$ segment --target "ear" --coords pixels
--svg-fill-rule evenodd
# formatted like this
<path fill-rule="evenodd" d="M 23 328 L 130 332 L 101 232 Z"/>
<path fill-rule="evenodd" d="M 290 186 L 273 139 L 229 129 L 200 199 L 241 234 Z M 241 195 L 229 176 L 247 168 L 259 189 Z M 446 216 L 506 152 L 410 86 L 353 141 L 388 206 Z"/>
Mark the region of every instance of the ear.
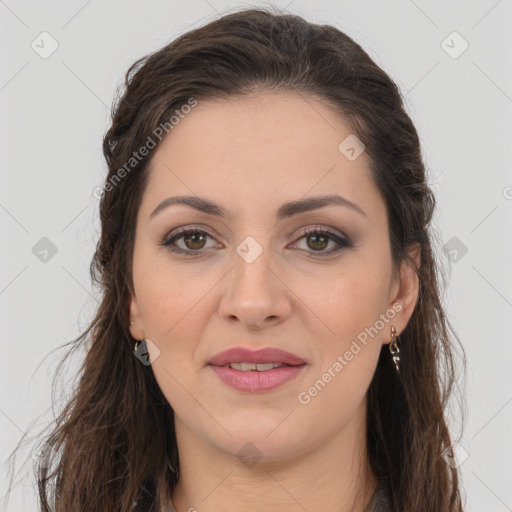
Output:
<path fill-rule="evenodd" d="M 421 252 L 421 245 L 415 244 L 413 248 L 408 251 L 412 261 L 402 260 L 399 274 L 395 276 L 391 291 L 389 308 L 392 308 L 393 303 L 397 309 L 396 303 L 400 304 L 401 308 L 390 323 L 396 328 L 398 335 L 405 330 L 415 308 L 418 299 L 419 291 L 419 279 L 415 270 L 420 268 Z M 391 332 L 390 330 L 388 344 L 391 340 Z"/>
<path fill-rule="evenodd" d="M 137 340 L 141 340 L 145 338 L 145 332 L 143 328 L 143 322 L 141 314 L 140 309 L 136 296 L 132 294 L 129 299 L 129 319 L 131 323 L 129 327 L 132 337 Z"/>

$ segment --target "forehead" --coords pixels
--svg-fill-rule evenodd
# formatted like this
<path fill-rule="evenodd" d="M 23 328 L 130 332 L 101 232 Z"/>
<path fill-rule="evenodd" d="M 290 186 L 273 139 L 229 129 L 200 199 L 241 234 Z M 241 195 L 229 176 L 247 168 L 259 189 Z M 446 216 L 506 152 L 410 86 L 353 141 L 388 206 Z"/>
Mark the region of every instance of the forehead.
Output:
<path fill-rule="evenodd" d="M 266 92 L 228 99 L 200 101 L 188 114 L 182 116 L 156 150 L 150 165 L 146 198 L 153 202 L 168 195 L 194 194 L 225 198 L 240 205 L 257 202 L 270 205 L 270 196 L 279 197 L 284 201 L 297 199 L 305 196 L 338 193 L 359 204 L 382 202 L 370 174 L 369 159 L 364 151 L 354 160 L 350 160 L 340 148 L 340 143 L 354 137 L 347 122 L 334 109 L 315 97 L 292 93 Z"/>

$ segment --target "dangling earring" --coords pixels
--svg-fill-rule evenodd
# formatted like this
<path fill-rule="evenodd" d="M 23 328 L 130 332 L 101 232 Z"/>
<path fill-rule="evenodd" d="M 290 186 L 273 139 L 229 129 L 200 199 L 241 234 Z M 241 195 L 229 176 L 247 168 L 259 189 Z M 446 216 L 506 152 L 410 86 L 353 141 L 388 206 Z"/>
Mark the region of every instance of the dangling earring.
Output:
<path fill-rule="evenodd" d="M 391 335 L 392 339 L 389 345 L 389 350 L 392 356 L 393 361 L 395 365 L 396 370 L 399 375 L 400 372 L 399 367 L 400 357 L 399 355 L 400 351 L 397 340 L 398 335 L 396 330 L 394 326 L 391 326 Z"/>

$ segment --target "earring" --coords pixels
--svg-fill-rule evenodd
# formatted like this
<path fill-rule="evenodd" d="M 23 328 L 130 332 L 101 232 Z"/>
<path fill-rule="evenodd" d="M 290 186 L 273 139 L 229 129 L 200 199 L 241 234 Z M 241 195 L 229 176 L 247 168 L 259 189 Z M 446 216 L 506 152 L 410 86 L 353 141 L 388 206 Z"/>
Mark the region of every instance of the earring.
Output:
<path fill-rule="evenodd" d="M 392 339 L 389 345 L 389 350 L 392 356 L 393 361 L 395 365 L 396 370 L 399 375 L 400 372 L 399 367 L 400 357 L 399 355 L 400 351 L 397 340 L 398 335 L 396 330 L 394 326 L 391 326 L 391 335 Z"/>

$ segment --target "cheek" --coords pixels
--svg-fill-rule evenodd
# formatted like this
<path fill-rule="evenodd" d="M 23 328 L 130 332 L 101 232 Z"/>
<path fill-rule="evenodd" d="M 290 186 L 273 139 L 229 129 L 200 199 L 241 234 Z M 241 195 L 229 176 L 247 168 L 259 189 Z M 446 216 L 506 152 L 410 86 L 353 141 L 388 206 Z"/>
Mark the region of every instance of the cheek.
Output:
<path fill-rule="evenodd" d="M 190 406 L 190 396 L 186 390 L 190 389 L 190 377 L 198 372 L 196 353 L 197 344 L 209 316 L 208 305 L 205 296 L 209 288 L 208 283 L 199 279 L 187 279 L 177 278 L 178 271 L 155 266 L 140 288 L 139 300 L 147 337 L 157 345 L 160 352 L 158 358 L 152 363 L 152 370 L 162 392 L 172 407 L 180 411 Z"/>
<path fill-rule="evenodd" d="M 319 363 L 307 380 L 307 387 L 301 390 L 302 404 L 308 402 L 306 409 L 314 416 L 318 414 L 323 416 L 329 425 L 343 424 L 349 420 L 361 404 L 373 376 L 382 346 L 382 330 L 378 331 L 373 329 L 385 306 L 385 281 L 381 276 L 378 281 L 365 272 L 337 275 L 327 281 L 323 287 L 315 287 L 307 296 L 312 300 L 307 304 L 323 321 L 311 323 L 311 333 L 316 342 L 316 350 Z M 321 335 L 326 331 L 322 324 L 328 325 L 330 336 Z"/>
<path fill-rule="evenodd" d="M 159 386 L 169 403 L 181 413 L 190 405 L 190 393 L 194 388 L 193 377 L 204 368 L 204 358 L 199 352 L 199 343 L 212 316 L 212 288 L 219 279 L 204 272 L 194 277 L 189 272 L 185 278 L 178 268 L 169 269 L 167 265 L 155 265 L 140 284 L 139 295 L 139 303 L 144 321 L 146 336 L 156 344 L 160 352 L 158 358 L 152 363 L 152 369 Z"/>
<path fill-rule="evenodd" d="M 361 332 L 375 323 L 386 306 L 386 281 L 384 271 L 380 273 L 368 272 L 363 267 L 351 267 L 350 271 L 328 276 L 324 279 L 313 279 L 302 283 L 300 294 L 306 304 L 325 326 L 330 338 L 348 343 Z"/>
<path fill-rule="evenodd" d="M 194 273 L 186 272 L 178 266 L 171 266 L 162 258 L 147 265 L 148 270 L 143 274 L 141 272 L 137 290 L 138 300 L 148 338 L 152 336 L 165 345 L 173 339 L 177 341 L 191 337 L 194 331 L 199 332 L 206 314 L 207 298 L 209 292 L 215 283 L 215 278 L 207 273 Z"/>

